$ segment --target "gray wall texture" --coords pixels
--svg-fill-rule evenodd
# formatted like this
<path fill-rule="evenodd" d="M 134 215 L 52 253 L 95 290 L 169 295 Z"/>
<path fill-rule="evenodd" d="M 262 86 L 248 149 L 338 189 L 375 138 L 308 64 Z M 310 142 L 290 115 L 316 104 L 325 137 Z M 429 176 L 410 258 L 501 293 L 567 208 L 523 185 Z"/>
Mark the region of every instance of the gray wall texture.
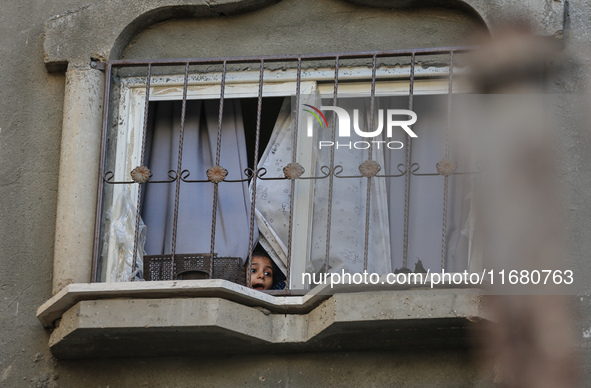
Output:
<path fill-rule="evenodd" d="M 43 25 L 49 18 L 85 5 L 90 0 L 23 0 L 3 3 L 0 7 L 0 102 L 0 325 L 0 387 L 108 387 L 277 386 L 448 386 L 459 387 L 488 386 L 490 382 L 490 365 L 481 370 L 469 350 L 403 353 L 386 352 L 244 355 L 202 359 L 120 359 L 89 361 L 55 361 L 48 350 L 48 333 L 35 318 L 36 309 L 51 296 L 51 280 L 63 102 L 65 77 L 62 72 L 47 73 L 43 55 Z M 466 44 L 482 26 L 482 22 L 464 12 L 441 8 L 402 10 L 381 10 L 363 7 L 339 0 L 307 1 L 283 0 L 262 9 L 244 14 L 212 18 L 165 20 L 153 25 L 134 36 L 122 53 L 121 58 L 178 57 L 263 54 L 422 47 Z M 562 176 L 567 192 L 570 217 L 569 235 L 573 265 L 583 273 L 591 272 L 587 259 L 591 250 L 591 152 L 589 148 L 589 135 L 571 123 L 580 112 L 566 105 L 561 135 L 563 150 Z M 591 0 L 568 1 L 563 40 L 569 52 L 576 53 L 578 64 L 558 86 L 562 92 L 582 95 L 589 81 L 591 54 Z M 572 298 L 576 332 L 579 339 L 585 382 L 591 382 L 591 335 L 583 335 L 584 330 L 591 330 L 591 288 L 587 287 L 585 294 Z"/>

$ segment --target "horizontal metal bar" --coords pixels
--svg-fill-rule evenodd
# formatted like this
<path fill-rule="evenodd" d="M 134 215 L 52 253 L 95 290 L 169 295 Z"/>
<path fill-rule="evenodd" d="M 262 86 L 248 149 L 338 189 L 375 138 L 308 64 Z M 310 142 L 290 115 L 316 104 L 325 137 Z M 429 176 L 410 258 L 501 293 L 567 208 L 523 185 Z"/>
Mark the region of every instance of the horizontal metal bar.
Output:
<path fill-rule="evenodd" d="M 106 71 L 106 63 L 101 61 L 95 60 L 91 60 L 90 65 L 90 67 L 96 70 Z"/>
<path fill-rule="evenodd" d="M 218 57 L 169 59 L 153 59 L 131 60 L 110 60 L 106 62 L 115 67 L 127 67 L 147 65 L 158 66 L 183 65 L 189 64 L 193 65 L 210 63 L 237 62 L 259 62 L 262 60 L 266 62 L 297 60 L 302 59 L 309 60 L 332 59 L 336 57 L 343 59 L 361 58 L 374 56 L 381 57 L 397 56 L 437 54 L 455 52 L 464 52 L 474 50 L 476 46 L 453 46 L 449 47 L 427 48 L 410 49 L 390 50 L 350 52 L 317 53 L 309 54 L 270 55 L 254 56 Z"/>

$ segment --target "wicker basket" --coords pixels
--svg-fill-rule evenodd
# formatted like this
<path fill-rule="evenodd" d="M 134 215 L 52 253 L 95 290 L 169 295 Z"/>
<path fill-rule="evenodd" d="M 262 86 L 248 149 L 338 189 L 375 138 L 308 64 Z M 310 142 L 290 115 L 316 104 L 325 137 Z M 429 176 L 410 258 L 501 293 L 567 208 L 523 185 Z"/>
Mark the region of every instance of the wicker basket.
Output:
<path fill-rule="evenodd" d="M 214 253 L 213 266 L 213 272 L 210 266 L 211 262 L 210 258 L 210 254 L 197 253 L 195 254 L 175 254 L 174 266 L 173 270 L 174 274 L 173 279 L 171 279 L 171 254 L 157 255 L 148 255 L 144 256 L 144 279 L 148 281 L 171 280 L 200 279 L 209 279 L 211 273 L 213 279 L 222 279 L 245 285 L 246 276 L 244 267 L 241 264 L 241 258 L 237 257 L 218 257 Z"/>

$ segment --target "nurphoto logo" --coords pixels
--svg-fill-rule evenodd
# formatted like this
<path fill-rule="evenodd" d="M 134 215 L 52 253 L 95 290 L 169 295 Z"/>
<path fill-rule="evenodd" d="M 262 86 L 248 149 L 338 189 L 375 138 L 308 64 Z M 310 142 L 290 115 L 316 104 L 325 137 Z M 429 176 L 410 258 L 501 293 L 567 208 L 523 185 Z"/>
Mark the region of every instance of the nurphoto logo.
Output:
<path fill-rule="evenodd" d="M 357 135 L 363 138 L 376 138 L 381 137 L 384 126 L 384 115 L 386 118 L 386 137 L 388 140 L 392 138 L 393 128 L 400 127 L 406 132 L 409 137 L 416 138 L 419 136 L 409 127 L 417 121 L 417 117 L 416 113 L 410 110 L 402 109 L 386 109 L 385 114 L 383 109 L 378 109 L 378 124 L 377 129 L 370 131 L 364 131 L 360 128 L 359 121 L 359 109 L 353 109 L 353 129 Z M 351 138 L 351 121 L 350 114 L 343 108 L 335 106 L 322 106 L 318 108 L 312 105 L 304 104 L 304 111 L 310 113 L 307 122 L 307 137 L 314 137 L 313 130 L 314 118 L 318 121 L 320 128 L 328 128 L 328 122 L 323 111 L 334 111 L 338 120 L 338 138 Z M 336 146 L 336 148 L 344 148 L 367 149 L 375 145 L 379 150 L 383 144 L 384 148 L 393 149 L 402 149 L 405 145 L 399 141 L 374 140 L 368 141 L 335 141 L 319 141 L 319 149 Z M 411 117 L 406 119 L 400 119 L 406 116 Z"/>

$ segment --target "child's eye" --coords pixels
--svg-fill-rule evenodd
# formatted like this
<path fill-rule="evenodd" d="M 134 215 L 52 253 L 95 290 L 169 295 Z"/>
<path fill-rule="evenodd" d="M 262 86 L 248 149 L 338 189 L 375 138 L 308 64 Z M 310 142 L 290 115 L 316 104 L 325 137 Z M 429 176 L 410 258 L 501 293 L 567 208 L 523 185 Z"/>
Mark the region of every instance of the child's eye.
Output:
<path fill-rule="evenodd" d="M 257 271 L 257 269 L 253 268 L 251 268 L 251 273 L 256 273 Z"/>
<path fill-rule="evenodd" d="M 268 276 L 271 277 L 272 275 L 272 273 L 267 271 L 268 272 L 263 273 L 266 275 L 264 276 Z"/>

